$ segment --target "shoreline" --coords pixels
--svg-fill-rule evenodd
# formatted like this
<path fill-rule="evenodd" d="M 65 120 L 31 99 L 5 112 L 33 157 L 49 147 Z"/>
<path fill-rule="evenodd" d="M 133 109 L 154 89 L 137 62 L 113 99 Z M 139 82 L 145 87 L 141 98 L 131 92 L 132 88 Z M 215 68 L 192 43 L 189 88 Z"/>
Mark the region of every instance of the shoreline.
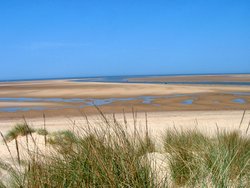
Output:
<path fill-rule="evenodd" d="M 66 80 L 70 80 L 87 79 L 97 78 L 112 77 L 130 77 L 133 79 L 138 77 L 144 79 L 144 78 L 167 77 L 190 77 L 205 76 L 212 77 L 217 76 L 222 77 L 220 76 L 241 77 L 250 77 L 250 73 L 214 73 L 208 74 L 204 73 L 206 74 L 168 74 L 150 75 L 127 75 L 103 76 L 98 76 L 80 77 L 64 77 L 46 78 L 40 78 L 22 79 L 16 79 L 0 80 L 0 83 L 5 83 L 22 82 L 26 82 L 43 81 L 47 81 Z"/>

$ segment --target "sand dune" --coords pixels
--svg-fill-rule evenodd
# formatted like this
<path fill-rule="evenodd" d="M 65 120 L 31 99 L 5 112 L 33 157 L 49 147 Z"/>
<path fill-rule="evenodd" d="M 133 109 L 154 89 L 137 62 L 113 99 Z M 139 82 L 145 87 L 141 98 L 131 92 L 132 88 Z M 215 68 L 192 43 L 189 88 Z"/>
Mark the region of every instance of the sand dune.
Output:
<path fill-rule="evenodd" d="M 227 131 L 236 130 L 240 131 L 243 135 L 250 136 L 250 131 L 246 132 L 250 122 L 250 111 L 245 112 L 245 116 L 240 127 L 243 111 L 182 111 L 180 112 L 153 112 L 147 114 L 147 119 L 150 136 L 154 139 L 157 145 L 158 149 L 162 148 L 161 143 L 161 137 L 166 129 L 188 130 L 197 129 L 206 135 L 211 136 L 215 135 L 218 130 L 223 131 Z M 87 127 L 86 118 L 81 116 L 73 117 L 58 117 L 46 118 L 46 128 L 51 132 L 62 130 L 71 130 L 73 131 L 77 129 Z M 44 138 L 34 133 L 33 138 L 37 141 L 35 146 L 30 139 L 29 146 L 31 152 L 36 150 L 36 146 L 38 146 L 41 153 L 47 151 L 44 146 Z M 17 122 L 24 122 L 20 119 L 18 120 L 2 120 L 0 123 L 1 133 L 6 134 Z M 11 157 L 5 144 L 1 141 L 0 146 L 0 159 L 6 162 L 11 162 Z M 146 123 L 145 113 L 137 113 L 136 124 L 137 129 L 144 131 Z M 42 128 L 44 125 L 44 118 L 33 118 L 31 119 L 25 119 L 32 128 Z M 21 157 L 24 158 L 28 156 L 27 150 L 26 139 L 25 137 L 18 138 L 21 152 Z M 93 115 L 88 117 L 91 127 L 97 127 L 102 126 L 101 121 L 102 123 L 101 116 Z M 126 118 L 129 124 L 129 129 L 133 131 L 134 121 L 132 114 L 126 114 Z M 14 141 L 11 141 L 8 145 L 14 158 L 16 159 L 17 155 Z M 154 161 L 159 159 L 160 164 L 162 164 L 161 159 L 158 153 L 156 156 L 152 154 L 146 157 L 153 157 Z M 124 120 L 124 114 L 117 114 L 116 117 L 118 121 L 122 123 Z M 5 180 L 8 176 L 8 172 L 2 173 L 0 171 L 0 179 Z M 106 115 L 108 116 L 112 117 L 112 115 Z"/>

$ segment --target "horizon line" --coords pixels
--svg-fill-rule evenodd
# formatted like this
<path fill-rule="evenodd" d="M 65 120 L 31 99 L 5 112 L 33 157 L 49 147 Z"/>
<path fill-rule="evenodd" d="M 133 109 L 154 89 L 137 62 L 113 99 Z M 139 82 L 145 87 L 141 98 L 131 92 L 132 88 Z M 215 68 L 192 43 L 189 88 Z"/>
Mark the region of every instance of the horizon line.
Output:
<path fill-rule="evenodd" d="M 246 74 L 250 74 L 250 72 L 237 72 L 233 73 L 183 73 L 165 74 L 130 74 L 124 75 L 126 74 L 116 75 L 99 75 L 93 76 L 95 75 L 89 76 L 75 76 L 57 77 L 45 77 L 29 78 L 5 79 L 0 79 L 0 82 L 7 82 L 20 81 L 24 81 L 41 80 L 54 80 L 69 79 L 73 79 L 90 78 L 108 77 L 131 77 L 136 76 L 134 77 L 147 76 L 178 76 L 185 75 L 183 76 L 200 75 L 204 75 L 202 76 L 209 75 L 229 75 Z"/>

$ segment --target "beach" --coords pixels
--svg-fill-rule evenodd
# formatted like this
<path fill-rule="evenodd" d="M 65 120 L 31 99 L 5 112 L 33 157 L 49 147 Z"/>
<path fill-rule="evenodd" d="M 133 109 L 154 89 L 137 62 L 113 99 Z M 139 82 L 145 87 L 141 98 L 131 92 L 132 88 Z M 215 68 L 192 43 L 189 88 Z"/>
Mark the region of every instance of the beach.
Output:
<path fill-rule="evenodd" d="M 250 109 L 250 86 L 224 85 L 176 85 L 160 84 L 116 83 L 86 82 L 76 82 L 73 80 L 49 80 L 47 81 L 38 81 L 12 82 L 0 83 L 0 119 L 18 119 L 22 117 L 31 118 L 39 118 L 44 114 L 48 117 L 79 116 L 83 113 L 91 115 L 97 112 L 95 105 L 105 113 L 114 113 L 131 112 L 133 110 L 140 112 L 153 112 L 176 111 L 204 111 L 214 110 L 218 111 L 223 110 L 239 110 Z"/>
<path fill-rule="evenodd" d="M 2 17 L 0 35 L 0 60 L 1 64 L 0 75 L 0 188 L 19 187 L 35 188 L 40 187 L 157 187 L 249 187 L 250 183 L 250 44 L 249 10 L 250 1 L 229 1 L 225 3 L 217 1 L 54 1 L 30 1 L 2 2 L 0 8 Z"/>
<path fill-rule="evenodd" d="M 36 129 L 41 128 L 46 124 L 46 129 L 51 132 L 62 130 L 71 130 L 76 126 L 86 128 L 86 115 L 93 126 L 98 126 L 101 120 L 100 115 L 100 111 L 112 119 L 114 113 L 119 122 L 124 122 L 124 115 L 132 127 L 134 120 L 133 113 L 137 114 L 136 119 L 138 127 L 144 127 L 146 120 L 146 113 L 149 130 L 153 137 L 161 136 L 166 129 L 178 129 L 187 130 L 198 129 L 203 133 L 209 135 L 214 135 L 218 129 L 223 130 L 240 130 L 243 134 L 249 124 L 250 113 L 247 110 L 250 110 L 250 87 L 246 86 L 203 85 L 176 85 L 154 84 L 116 83 L 80 82 L 74 82 L 74 80 L 50 80 L 46 81 L 34 81 L 18 82 L 0 83 L 0 109 L 16 109 L 16 111 L 10 112 L 0 111 L 0 130 L 4 135 L 14 126 L 25 121 L 32 127 Z M 7 148 L 1 143 L 2 158 L 8 158 Z M 100 102 L 95 105 L 83 105 L 87 102 Z M 235 102 L 232 101 L 236 99 L 242 99 L 245 103 Z M 241 120 L 244 110 L 246 110 L 244 121 Z M 14 151 L 14 144 L 11 149 Z"/>
<path fill-rule="evenodd" d="M 76 126 L 86 128 L 86 115 L 93 126 L 98 126 L 101 120 L 100 115 L 100 111 L 112 119 L 114 113 L 119 122 L 124 122 L 124 115 L 132 127 L 134 120 L 133 113 L 137 114 L 136 119 L 138 127 L 144 127 L 146 120 L 146 113 L 149 130 L 151 135 L 156 138 L 162 135 L 166 129 L 180 129 L 187 130 L 198 129 L 203 133 L 209 135 L 214 135 L 218 129 L 223 130 L 240 130 L 243 134 L 249 124 L 250 112 L 246 111 L 243 122 L 240 121 L 245 110 L 250 110 L 250 86 L 227 85 L 179 85 L 157 84 L 129 83 L 76 82 L 71 80 L 47 80 L 45 81 L 7 82 L 0 84 L 0 130 L 4 135 L 14 126 L 25 121 L 32 127 L 36 129 L 41 128 L 46 124 L 46 129 L 51 132 L 62 130 L 71 130 Z M 1 142 L 1 158 L 8 158 L 8 153 L 4 144 Z M 13 143 L 12 147 L 13 153 L 15 148 Z M 241 128 L 239 129 L 240 122 L 242 123 Z M 234 78 L 239 79 L 236 75 Z M 244 79 L 248 79 L 247 75 Z"/>

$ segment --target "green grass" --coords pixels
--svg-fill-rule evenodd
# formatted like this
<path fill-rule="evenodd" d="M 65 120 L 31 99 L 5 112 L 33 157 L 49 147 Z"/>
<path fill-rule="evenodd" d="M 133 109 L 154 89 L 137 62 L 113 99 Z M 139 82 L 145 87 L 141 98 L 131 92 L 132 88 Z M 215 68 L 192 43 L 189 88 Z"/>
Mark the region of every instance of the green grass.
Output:
<path fill-rule="evenodd" d="M 22 136 L 26 136 L 26 141 L 27 147 L 28 149 L 28 141 L 29 143 L 28 135 L 32 135 L 33 132 L 35 132 L 35 130 L 28 126 L 28 125 L 26 122 L 21 124 L 16 124 L 7 134 L 4 138 L 3 137 L 5 143 L 9 142 L 13 140 L 15 140 L 15 145 L 16 147 L 18 162 L 20 166 L 21 161 L 20 156 L 20 154 L 18 141 L 18 137 Z"/>
<path fill-rule="evenodd" d="M 249 137 L 244 137 L 238 131 L 228 132 L 219 132 L 214 137 L 210 138 L 203 135 L 195 130 L 190 131 L 168 131 L 165 133 L 164 146 L 165 151 L 171 156 L 170 159 L 171 176 L 176 186 L 181 186 L 185 185 L 194 186 L 210 183 L 210 185 L 221 187 L 229 187 L 233 186 L 240 187 L 244 187 L 250 183 L 250 141 Z"/>
<path fill-rule="evenodd" d="M 37 128 L 36 133 L 39 135 L 45 136 L 49 134 L 49 133 L 46 129 L 42 128 L 38 129 Z"/>
<path fill-rule="evenodd" d="M 136 130 L 131 132 L 127 128 L 127 122 L 120 123 L 114 118 L 110 119 L 101 114 L 104 123 L 98 128 L 94 128 L 88 121 L 88 126 L 84 128 L 80 126 L 74 131 L 60 131 L 46 134 L 47 138 L 47 143 L 50 153 L 46 155 L 38 152 L 33 154 L 21 164 L 21 171 L 12 167 L 10 172 L 11 178 L 9 184 L 0 181 L 0 187 L 28 187 L 32 188 L 39 187 L 169 187 L 179 187 L 183 186 L 188 187 L 247 187 L 250 183 L 250 139 L 236 131 L 230 132 L 219 132 L 212 137 L 208 137 L 196 130 L 183 131 L 171 130 L 166 130 L 161 141 L 164 146 L 162 153 L 166 155 L 168 159 L 169 169 L 165 169 L 171 173 L 166 177 L 161 177 L 160 181 L 156 181 L 157 171 L 152 170 L 150 166 L 150 161 L 142 162 L 142 158 L 148 153 L 157 152 L 154 141 L 150 137 L 145 124 L 146 132 Z M 7 169 L 7 164 L 1 163 L 0 167 Z M 170 178 L 172 183 L 164 181 Z"/>
<path fill-rule="evenodd" d="M 16 124 L 16 126 L 9 131 L 5 137 L 6 140 L 9 141 L 13 140 L 19 136 L 25 136 L 34 132 L 36 131 L 30 127 L 25 123 L 22 124 Z"/>
<path fill-rule="evenodd" d="M 141 160 L 142 155 L 150 151 L 154 151 L 154 143 L 148 136 L 136 134 L 130 133 L 126 130 L 125 126 L 121 125 L 116 121 L 110 121 L 103 116 L 105 119 L 105 125 L 103 125 L 101 129 L 85 129 L 79 128 L 78 134 L 70 131 L 60 131 L 48 134 L 48 138 L 47 142 L 48 146 L 54 150 L 48 155 L 46 157 L 41 154 L 35 154 L 29 158 L 24 166 L 24 171 L 18 176 L 13 176 L 12 181 L 12 185 L 24 187 L 104 187 L 156 187 L 155 182 L 153 181 L 150 169 L 146 164 L 142 165 Z"/>

